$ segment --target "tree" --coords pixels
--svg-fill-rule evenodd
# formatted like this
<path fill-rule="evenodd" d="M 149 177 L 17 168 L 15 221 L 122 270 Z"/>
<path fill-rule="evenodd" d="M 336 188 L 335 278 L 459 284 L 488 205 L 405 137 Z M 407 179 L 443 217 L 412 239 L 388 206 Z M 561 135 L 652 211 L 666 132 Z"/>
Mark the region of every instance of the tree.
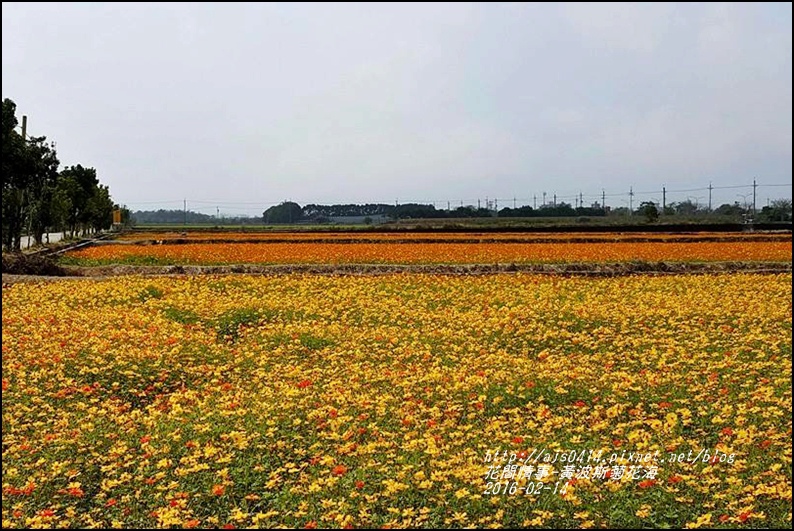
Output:
<path fill-rule="evenodd" d="M 2 244 L 5 249 L 19 251 L 21 247 L 21 237 L 24 230 L 34 236 L 37 243 L 42 243 L 42 235 L 49 230 L 68 225 L 73 237 L 77 231 L 99 230 L 111 226 L 113 205 L 107 186 L 100 186 L 94 168 L 84 168 L 79 165 L 68 168 L 59 173 L 59 163 L 54 143 L 48 143 L 45 136 L 25 138 L 14 129 L 18 126 L 15 102 L 5 98 L 2 103 L 2 206 Z"/>
<path fill-rule="evenodd" d="M 20 250 L 26 202 L 25 191 L 27 189 L 29 180 L 24 168 L 25 162 L 25 143 L 20 134 L 15 131 L 18 121 L 15 115 L 16 105 L 12 100 L 5 98 L 2 103 L 2 172 L 3 176 L 2 185 L 2 239 L 3 247 L 10 250 Z"/>
<path fill-rule="evenodd" d="M 69 209 L 66 220 L 72 237 L 81 230 L 85 233 L 91 221 L 91 213 L 89 209 L 89 201 L 94 195 L 99 184 L 95 168 L 85 168 L 79 164 L 62 170 L 60 185 L 69 201 Z"/>
<path fill-rule="evenodd" d="M 739 218 L 745 213 L 745 209 L 736 201 L 733 205 L 726 203 L 721 205 L 716 209 L 714 211 L 715 214 L 734 217 Z"/>
<path fill-rule="evenodd" d="M 650 223 L 657 221 L 659 217 L 659 211 L 655 203 L 646 201 L 641 203 L 639 207 L 638 212 L 646 217 L 646 220 Z"/>
<path fill-rule="evenodd" d="M 763 207 L 759 215 L 759 221 L 776 222 L 792 221 L 792 203 L 791 199 L 776 199 L 768 206 Z"/>
<path fill-rule="evenodd" d="M 675 203 L 672 205 L 675 210 L 676 214 L 681 215 L 695 215 L 700 211 L 699 206 L 695 203 L 688 199 L 686 201 Z"/>
<path fill-rule="evenodd" d="M 28 200 L 28 215 L 30 231 L 35 238 L 36 244 L 41 244 L 43 234 L 55 223 L 54 212 L 54 203 L 59 176 L 58 169 L 59 164 L 54 143 L 46 144 L 46 137 L 30 138 L 26 151 L 26 158 L 29 180 L 27 192 Z"/>
<path fill-rule="evenodd" d="M 114 205 L 110 197 L 109 190 L 106 185 L 99 185 L 93 192 L 87 203 L 86 210 L 87 226 L 94 232 L 98 232 L 110 228 L 112 224 L 112 218 Z"/>
<path fill-rule="evenodd" d="M 270 207 L 262 213 L 265 224 L 276 223 L 294 223 L 302 220 L 303 210 L 297 203 L 291 202 L 284 202 L 279 205 Z"/>

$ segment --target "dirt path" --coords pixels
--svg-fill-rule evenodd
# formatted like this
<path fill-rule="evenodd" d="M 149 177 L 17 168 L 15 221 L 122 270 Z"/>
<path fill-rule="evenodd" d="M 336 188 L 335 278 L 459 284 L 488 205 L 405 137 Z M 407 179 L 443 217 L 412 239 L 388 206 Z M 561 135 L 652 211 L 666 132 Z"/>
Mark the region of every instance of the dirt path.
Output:
<path fill-rule="evenodd" d="M 402 273 L 444 274 L 451 275 L 476 275 L 519 272 L 537 274 L 587 276 L 597 277 L 642 274 L 646 275 L 744 273 L 762 273 L 766 274 L 787 273 L 792 272 L 792 262 L 759 263 L 755 262 L 720 262 L 698 263 L 664 262 L 633 262 L 629 263 L 599 264 L 482 264 L 454 265 L 399 265 L 377 264 L 325 265 L 308 264 L 288 265 L 175 266 L 142 266 L 124 265 L 89 267 L 79 266 L 66 266 L 69 276 L 49 276 L 2 274 L 3 285 L 21 282 L 34 282 L 68 280 L 93 280 L 128 275 L 157 276 L 179 276 L 245 274 L 266 275 L 301 274 L 340 275 L 376 275 Z"/>

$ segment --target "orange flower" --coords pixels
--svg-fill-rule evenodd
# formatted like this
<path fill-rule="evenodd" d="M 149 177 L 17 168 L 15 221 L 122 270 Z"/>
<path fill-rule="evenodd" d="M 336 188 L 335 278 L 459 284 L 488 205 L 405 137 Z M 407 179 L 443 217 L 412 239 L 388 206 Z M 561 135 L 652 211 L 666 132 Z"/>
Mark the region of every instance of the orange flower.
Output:
<path fill-rule="evenodd" d="M 214 484 L 211 491 L 213 495 L 218 496 L 222 496 L 225 492 L 225 486 L 220 484 Z"/>
<path fill-rule="evenodd" d="M 646 480 L 644 480 L 638 483 L 639 488 L 647 488 L 651 487 L 656 484 L 656 480 L 650 479 Z"/>
<path fill-rule="evenodd" d="M 200 520 L 196 519 L 192 519 L 185 522 L 184 527 L 190 529 L 198 527 L 200 524 Z"/>
<path fill-rule="evenodd" d="M 345 474 L 348 470 L 346 466 L 339 464 L 341 465 L 336 465 L 332 470 L 332 474 L 336 476 L 341 476 Z"/>

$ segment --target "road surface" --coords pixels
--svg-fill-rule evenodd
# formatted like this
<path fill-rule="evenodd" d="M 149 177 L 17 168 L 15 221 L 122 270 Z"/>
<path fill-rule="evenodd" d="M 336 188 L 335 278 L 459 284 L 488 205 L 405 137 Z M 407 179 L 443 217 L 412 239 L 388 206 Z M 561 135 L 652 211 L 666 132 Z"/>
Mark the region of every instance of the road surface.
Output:
<path fill-rule="evenodd" d="M 54 243 L 62 239 L 63 235 L 60 231 L 57 233 L 49 233 L 49 235 L 45 234 L 41 240 L 45 243 L 48 241 L 46 236 L 49 236 L 49 243 Z M 21 248 L 26 249 L 35 244 L 35 238 L 32 236 L 22 236 L 21 243 Z"/>

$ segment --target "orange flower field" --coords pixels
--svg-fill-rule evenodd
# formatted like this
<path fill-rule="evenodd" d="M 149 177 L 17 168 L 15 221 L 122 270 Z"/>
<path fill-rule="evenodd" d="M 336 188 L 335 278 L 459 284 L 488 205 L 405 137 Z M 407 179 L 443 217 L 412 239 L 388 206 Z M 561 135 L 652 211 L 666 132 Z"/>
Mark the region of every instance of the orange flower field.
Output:
<path fill-rule="evenodd" d="M 631 276 L 603 279 L 566 278 L 515 273 L 463 277 L 427 274 L 134 277 L 4 285 L 2 292 L 3 528 L 254 528 L 295 527 L 790 528 L 792 513 L 792 276 L 754 274 Z M 188 252 L 191 259 L 245 261 L 277 259 L 274 250 L 307 260 L 349 255 L 358 260 L 445 260 L 492 257 L 611 259 L 617 255 L 653 259 L 791 259 L 791 245 L 600 245 L 548 246 L 452 244 L 435 253 L 422 246 L 291 245 L 220 246 L 218 253 L 199 246 L 97 246 L 88 252 Z"/>
<path fill-rule="evenodd" d="M 239 243 L 211 244 L 191 243 L 179 245 L 106 245 L 89 247 L 68 253 L 67 257 L 74 263 L 89 265 L 116 263 L 188 264 L 241 264 L 245 263 L 276 264 L 294 263 L 323 264 L 365 263 L 422 264 L 572 262 L 679 261 L 792 261 L 792 242 L 658 242 L 550 243 L 393 243 Z"/>

